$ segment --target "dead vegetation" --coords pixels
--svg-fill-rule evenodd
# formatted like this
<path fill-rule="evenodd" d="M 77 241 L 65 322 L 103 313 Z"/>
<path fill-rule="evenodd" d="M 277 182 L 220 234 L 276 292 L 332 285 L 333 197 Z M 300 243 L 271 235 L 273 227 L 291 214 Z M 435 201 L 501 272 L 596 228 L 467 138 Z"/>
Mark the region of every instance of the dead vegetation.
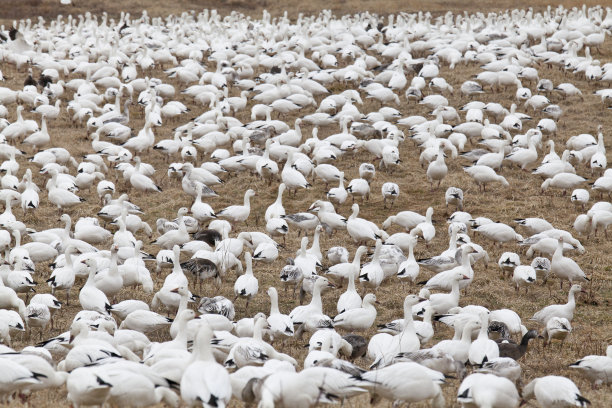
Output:
<path fill-rule="evenodd" d="M 505 167 L 502 172 L 511 185 L 506 190 L 494 185 L 485 193 L 479 193 L 477 186 L 462 172 L 462 159 L 448 160 L 449 173 L 438 190 L 431 191 L 418 161 L 420 151 L 408 138 L 400 147 L 402 164 L 392 175 L 379 170 L 371 186 L 372 195 L 369 201 L 360 202 L 362 215 L 380 225 L 390 212 L 384 209 L 380 189 L 385 180 L 398 182 L 402 193 L 391 211 L 412 210 L 423 214 L 428 206 L 433 206 L 437 236 L 428 249 L 420 243 L 416 250 L 417 257 L 436 255 L 448 247 L 444 190 L 449 186 L 463 187 L 465 195 L 465 212 L 510 224 L 516 217 L 544 217 L 556 227 L 571 231 L 573 220 L 581 211 L 572 204 L 567 196 L 540 191 L 541 180 L 529 173 Z M 566 366 L 586 354 L 604 354 L 606 345 L 612 341 L 612 318 L 610 314 L 612 291 L 610 244 L 601 234 L 594 238 L 580 237 L 587 253 L 572 256 L 591 278 L 587 295 L 580 295 L 573 325 L 574 331 L 563 345 L 555 344 L 546 348 L 539 342 L 533 343 L 522 362 L 524 384 L 536 377 L 555 373 L 571 377 L 594 406 L 611 406 L 612 397 L 608 388 L 595 389 Z M 162 15 L 206 7 L 215 7 L 223 14 L 235 9 L 258 17 L 264 7 L 277 16 L 286 8 L 294 18 L 298 12 L 311 13 L 331 5 L 336 14 L 369 10 L 378 12 L 417 11 L 421 3 L 413 1 L 345 1 L 332 4 L 322 2 L 272 1 L 257 2 L 254 8 L 242 1 L 213 2 L 177 0 L 169 4 L 155 0 L 97 2 L 86 0 L 74 0 L 74 7 L 58 8 L 58 0 L 27 0 L 2 15 L 3 19 L 44 17 L 53 19 L 58 13 L 105 12 L 116 17 L 122 9 L 138 16 L 143 8 L 151 15 Z M 527 320 L 534 312 L 547 305 L 566 302 L 567 286 L 562 292 L 556 285 L 551 298 L 546 287 L 536 286 L 527 293 L 516 293 L 510 281 L 502 279 L 496 262 L 502 252 L 519 250 L 514 243 L 497 247 L 479 237 L 474 238 L 489 251 L 491 262 L 486 266 L 478 264 L 475 269 L 475 279 L 467 294 L 462 296 L 460 305 L 479 304 L 491 309 L 511 308 L 519 313 L 528 328 L 538 328 Z M 570 136 L 581 133 L 595 133 L 598 123 L 603 125 L 607 146 L 612 145 L 612 115 L 592 92 L 602 86 L 573 74 L 543 66 L 537 67 L 541 78 L 548 78 L 554 83 L 571 82 L 580 88 L 585 96 L 584 101 L 551 95 L 552 102 L 560 105 L 564 111 L 555 140 L 560 147 Z M 131 201 L 146 209 L 145 220 L 154 225 L 157 218 L 174 216 L 179 207 L 192 205 L 191 198 L 184 193 L 176 180 L 169 180 L 164 176 L 166 163 L 162 154 L 153 151 L 141 158 L 157 167 L 155 178 L 165 191 L 159 194 L 144 194 L 129 190 Z M 251 174 L 241 174 L 215 189 L 220 197 L 208 201 L 215 210 L 241 202 L 243 192 L 250 187 L 257 190 L 248 229 L 264 230 L 264 225 L 253 226 L 255 213 L 261 215 L 276 196 L 276 185 L 268 186 Z M 296 232 L 292 230 L 279 260 L 271 264 L 255 264 L 255 274 L 259 280 L 260 293 L 251 301 L 250 313 L 270 311 L 265 288 L 279 285 L 278 275 L 286 257 L 293 256 L 299 245 Z M 73 125 L 64 109 L 60 118 L 48 124 L 53 146 L 67 147 L 76 158 L 91 151 L 85 128 Z M 381 303 L 376 323 L 384 323 L 399 317 L 404 296 L 409 293 L 417 293 L 419 288 L 399 284 L 392 278 L 378 290 L 377 297 Z M 323 183 L 315 179 L 311 190 L 298 192 L 295 200 L 285 196 L 284 204 L 288 213 L 305 211 L 313 201 L 326 197 Z M 41 230 L 58 225 L 57 210 L 48 206 L 45 193 L 41 193 L 41 208 L 21 219 L 31 228 Z M 34 393 L 26 402 L 13 402 L 14 406 L 66 406 L 66 389 Z M 451 72 L 445 66 L 440 73 L 455 89 L 480 70 L 472 65 L 459 65 Z M 345 172 L 347 179 L 358 177 L 359 163 L 372 161 L 368 153 L 360 152 L 352 156 L 343 156 L 335 165 Z M 56 335 L 67 329 L 79 308 L 75 305 L 79 284 L 72 289 L 72 303 L 57 316 L 56 330 L 46 333 L 45 337 Z M 95 215 L 99 209 L 97 197 L 94 190 L 79 192 L 88 201 L 67 212 L 74 218 Z M 323 236 L 321 246 L 323 250 L 336 245 L 345 245 L 352 254 L 357 248 L 344 232 L 331 237 Z M 10 79 L 2 85 L 15 89 L 21 87 L 26 74 L 4 63 L 1 71 Z M 467 11 L 496 10 L 518 4 L 505 0 L 496 2 L 469 3 Z M 437 1 L 427 2 L 427 9 L 439 13 L 449 10 L 463 10 L 463 2 Z M 508 107 L 514 100 L 514 91 L 487 93 L 480 99 L 499 102 Z M 157 140 L 173 136 L 172 128 L 187 121 L 188 116 L 168 122 L 155 130 Z M 305 342 L 291 339 L 283 350 L 300 360 L 306 355 Z M 399 108 L 404 116 L 431 114 L 423 106 L 406 102 L 403 98 Z M 297 303 L 290 293 L 279 289 L 279 308 L 287 314 Z M 444 392 L 448 406 L 456 406 L 455 397 L 459 380 L 450 378 Z M 136 131 L 144 125 L 142 108 L 133 106 L 130 126 Z M 47 180 L 24 158 L 20 158 L 20 177 L 27 168 L 32 168 L 36 184 L 41 185 Z M 335 303 L 340 291 L 324 295 L 324 310 L 331 315 L 335 314 Z M 612 41 L 607 40 L 599 55 L 602 65 L 612 59 Z M 181 85 L 169 78 L 158 68 L 143 74 L 160 78 L 180 89 Z M 134 298 L 150 301 L 150 296 L 131 290 L 122 290 L 121 299 Z M 177 93 L 177 99 L 186 104 L 197 115 L 206 109 Z M 439 324 L 433 342 L 452 337 L 451 330 Z M 221 289 L 221 294 L 231 299 L 234 276 L 230 275 Z M 458 108 L 469 100 L 457 92 L 449 97 L 450 104 Z M 366 113 L 381 108 L 378 102 L 366 100 L 359 109 Z M 50 272 L 46 266 L 37 265 L 36 279 L 43 283 Z M 319 138 L 338 132 L 337 127 L 331 126 L 320 129 Z M 13 346 L 18 349 L 32 342 L 16 335 Z M 592 182 L 597 177 L 583 166 L 576 170 Z M 351 402 L 352 406 L 369 406 L 369 398 L 364 396 Z M 243 122 L 249 121 L 251 101 L 247 109 L 236 116 Z M 348 217 L 351 204 L 349 200 L 336 211 Z M 154 277 L 156 290 L 160 288 L 167 271 Z M 208 282 L 200 296 L 211 296 L 214 287 Z M 524 5 L 543 9 L 547 3 L 537 0 Z M 236 303 L 237 317 L 243 317 L 243 301 Z M 535 118 L 526 126 L 534 127 L 541 113 L 529 111 Z M 127 191 L 127 185 L 120 179 L 117 184 L 119 192 Z M 41 283 L 36 287 L 38 293 L 47 293 L 49 288 Z M 168 340 L 166 333 L 153 336 L 156 341 Z M 155 254 L 159 248 L 146 244 L 145 250 Z M 15 117 L 15 105 L 9 107 L 12 121 Z M 421 270 L 421 278 L 430 277 L 431 273 Z M 592 194 L 591 202 L 599 201 L 599 194 Z M 112 169 L 108 177 L 114 179 L 118 174 Z M 303 133 L 309 135 L 312 129 L 305 126 Z M 151 240 L 145 236 L 138 235 L 147 243 Z M 366 335 L 371 336 L 376 332 L 372 328 Z M 295 117 L 287 117 L 287 121 L 292 124 Z M 388 233 L 400 231 L 393 226 Z M 357 361 L 364 367 L 367 361 Z"/>

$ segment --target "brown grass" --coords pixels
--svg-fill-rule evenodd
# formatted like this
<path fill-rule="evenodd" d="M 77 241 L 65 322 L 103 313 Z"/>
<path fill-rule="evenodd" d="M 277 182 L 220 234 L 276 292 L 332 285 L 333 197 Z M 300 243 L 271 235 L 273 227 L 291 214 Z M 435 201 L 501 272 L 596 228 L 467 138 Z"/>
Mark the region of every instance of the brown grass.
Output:
<path fill-rule="evenodd" d="M 506 167 L 501 173 L 510 181 L 511 188 L 490 187 L 486 194 L 480 193 L 475 185 L 463 172 L 461 160 L 448 161 L 449 172 L 440 189 L 432 192 L 418 163 L 419 151 L 408 138 L 401 147 L 402 166 L 394 174 L 378 172 L 372 184 L 370 201 L 360 203 L 362 216 L 380 224 L 391 211 L 383 209 L 380 188 L 385 181 L 396 181 L 402 191 L 393 211 L 412 210 L 424 213 L 428 206 L 434 206 L 437 236 L 428 249 L 418 245 L 417 257 L 436 255 L 447 247 L 444 199 L 444 189 L 449 186 L 462 186 L 465 192 L 465 209 L 475 217 L 482 216 L 510 224 L 516 217 L 545 217 L 556 227 L 571 230 L 572 221 L 581 211 L 557 193 L 542 195 L 539 188 L 541 180 L 528 173 Z M 587 251 L 584 255 L 574 257 L 593 281 L 586 288 L 590 294 L 580 296 L 573 324 L 574 331 L 562 347 L 556 344 L 546 349 L 536 342 L 522 361 L 524 382 L 543 375 L 556 374 L 571 377 L 594 406 L 611 406 L 612 400 L 608 388 L 595 390 L 566 365 L 587 354 L 601 354 L 612 338 L 612 320 L 610 316 L 610 303 L 612 292 L 610 243 L 601 235 L 595 238 L 581 238 Z M 566 302 L 567 285 L 562 292 L 556 285 L 551 299 L 546 288 L 536 285 L 526 294 L 516 294 L 509 280 L 501 280 L 496 262 L 502 252 L 519 250 L 513 243 L 498 247 L 475 237 L 489 252 L 492 262 L 487 266 L 477 264 L 474 283 L 461 299 L 461 305 L 479 304 L 492 309 L 509 307 L 517 311 L 529 328 L 537 328 L 527 320 L 534 312 L 549 304 Z M 564 99 L 552 94 L 551 99 L 565 110 L 555 140 L 561 147 L 567 138 L 578 133 L 594 133 L 598 124 L 602 123 L 606 136 L 612 127 L 612 117 L 592 93 L 597 86 L 574 75 L 540 66 L 540 78 L 550 78 L 554 83 L 573 82 L 583 91 L 586 100 Z M 148 0 L 124 2 L 99 2 L 76 0 L 74 8 L 59 9 L 56 0 L 44 0 L 35 8 L 32 1 L 11 9 L 3 18 L 32 18 L 39 14 L 52 17 L 58 12 L 106 11 L 116 16 L 121 8 L 137 15 L 144 7 L 154 15 L 213 6 L 225 13 L 234 7 L 246 7 L 245 2 L 209 2 L 176 0 L 170 9 L 164 2 Z M 179 207 L 192 205 L 191 198 L 183 193 L 179 183 L 162 179 L 165 169 L 164 157 L 156 152 L 143 156 L 143 161 L 153 164 L 159 170 L 155 177 L 165 190 L 160 194 L 130 193 L 130 200 L 146 209 L 145 219 L 154 227 L 157 216 L 172 217 Z M 221 197 L 208 201 L 216 210 L 242 201 L 242 192 L 249 187 L 255 187 L 258 194 L 253 203 L 253 213 L 261 215 L 276 196 L 276 186 L 268 187 L 253 175 L 244 174 L 215 189 Z M 278 274 L 286 257 L 293 256 L 299 245 L 295 232 L 291 232 L 280 258 L 271 265 L 255 264 L 255 273 L 259 280 L 260 292 L 251 303 L 249 315 L 270 310 L 265 288 L 278 284 Z M 431 1 L 425 5 L 412 1 L 375 1 L 334 3 L 336 13 L 366 10 L 388 13 L 422 7 L 438 12 L 463 7 L 457 2 Z M 65 112 L 49 125 L 54 146 L 67 147 L 76 157 L 91 150 L 85 129 L 73 126 Z M 378 290 L 377 297 L 382 303 L 376 323 L 383 323 L 400 317 L 402 300 L 406 294 L 417 292 L 419 288 L 399 285 L 392 278 Z M 329 3 L 300 1 L 259 1 L 254 9 L 242 11 L 258 15 L 263 7 L 277 14 L 286 7 L 291 13 L 316 11 Z M 41 193 L 41 209 L 22 218 L 29 227 L 41 230 L 59 225 L 57 211 L 47 204 L 45 194 Z M 325 197 L 324 185 L 317 180 L 309 191 L 299 191 L 295 199 L 287 195 L 284 204 L 288 213 L 304 211 L 314 200 Z M 67 405 L 65 388 L 32 394 L 27 405 L 46 407 Z M 57 316 L 57 329 L 46 333 L 45 337 L 56 335 L 68 328 L 75 313 L 78 290 L 75 286 L 71 293 L 72 303 Z M 348 179 L 358 177 L 358 164 L 372 160 L 369 154 L 361 152 L 352 157 L 341 157 L 335 165 L 345 171 Z M 68 211 L 74 220 L 95 214 L 99 209 L 95 192 L 81 191 L 80 195 L 87 199 L 86 203 Z M 441 73 L 457 90 L 463 81 L 478 71 L 478 67 L 461 65 L 451 72 L 445 66 Z M 335 245 L 346 245 L 353 254 L 356 247 L 344 232 L 331 237 L 321 237 L 323 250 Z M 15 89 L 21 86 L 26 75 L 5 64 L 1 69 L 10 80 L 4 85 Z M 304 341 L 290 340 L 282 350 L 301 360 L 305 357 Z M 500 2 L 470 3 L 467 10 L 494 10 L 516 4 L 505 0 Z M 399 108 L 403 115 L 430 115 L 421 105 L 403 102 Z M 155 131 L 157 140 L 172 136 L 172 128 L 189 118 L 167 122 Z M 513 100 L 514 92 L 508 91 L 497 95 L 485 94 L 482 99 L 486 101 L 496 100 L 508 107 Z M 339 291 L 324 295 L 324 311 L 333 316 Z M 449 406 L 454 406 L 458 380 L 450 380 L 444 392 Z M 297 304 L 294 298 L 280 291 L 280 310 L 287 313 Z M 131 125 L 136 131 L 143 126 L 143 115 L 140 107 L 133 107 Z M 30 163 L 21 158 L 19 177 L 28 168 L 32 168 L 38 186 L 46 181 Z M 137 298 L 149 301 L 151 297 L 133 290 L 123 290 L 120 299 Z M 438 325 L 434 342 L 450 337 L 453 333 L 447 328 Z M 222 295 L 233 299 L 233 275 L 221 288 Z M 145 74 L 161 78 L 181 90 L 181 85 L 166 77 L 159 68 Z M 42 283 L 49 276 L 47 266 L 37 265 L 36 279 Z M 451 106 L 461 107 L 468 100 L 457 93 L 449 98 Z M 607 41 L 599 58 L 606 63 L 612 54 L 611 42 Z M 177 93 L 177 97 L 197 114 L 204 109 Z M 379 109 L 378 103 L 367 100 L 359 110 L 366 112 Z M 13 345 L 18 349 L 31 343 L 17 334 Z M 253 227 L 254 219 L 251 215 L 248 226 L 239 230 L 264 230 L 263 224 Z M 240 300 L 236 303 L 237 318 L 244 317 L 244 303 Z M 321 138 L 338 131 L 332 126 L 319 130 Z M 336 210 L 346 216 L 350 215 L 350 201 Z M 167 271 L 155 277 L 156 289 L 160 288 Z M 249 108 L 236 116 L 247 123 L 250 113 Z M 355 399 L 356 406 L 368 406 L 366 396 Z M 207 296 L 214 294 L 208 283 L 203 292 L 197 294 Z M 37 291 L 44 294 L 49 290 L 45 284 L 38 284 Z M 594 180 L 585 167 L 579 167 L 578 172 Z M 541 9 L 545 3 L 537 0 L 528 4 Z M 166 333 L 152 337 L 157 341 L 168 340 Z M 147 245 L 144 250 L 156 254 L 157 248 Z M 536 114 L 529 126 L 535 126 L 540 117 Z M 119 192 L 126 191 L 126 185 L 119 182 Z M 148 238 L 139 234 L 138 239 L 149 242 Z M 11 117 L 14 121 L 14 106 L 10 106 Z M 432 275 L 421 270 L 423 279 Z M 368 337 L 376 333 L 373 329 L 365 333 Z M 303 131 L 308 136 L 311 130 L 307 126 Z M 394 226 L 388 233 L 400 231 Z M 367 367 L 366 360 L 357 362 Z M 286 119 L 293 124 L 294 116 Z"/>

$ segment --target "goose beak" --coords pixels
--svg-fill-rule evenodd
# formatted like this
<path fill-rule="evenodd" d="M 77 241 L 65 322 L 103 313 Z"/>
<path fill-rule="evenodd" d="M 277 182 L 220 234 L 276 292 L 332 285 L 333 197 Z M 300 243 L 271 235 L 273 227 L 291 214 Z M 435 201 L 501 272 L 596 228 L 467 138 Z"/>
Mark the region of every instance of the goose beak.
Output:
<path fill-rule="evenodd" d="M 378 305 L 380 305 L 381 304 L 377 299 L 374 303 Z"/>
<path fill-rule="evenodd" d="M 422 302 L 428 300 L 428 299 L 421 297 L 418 298 L 419 302 Z"/>
<path fill-rule="evenodd" d="M 327 287 L 331 288 L 335 288 L 336 287 L 332 282 L 328 282 Z"/>
<path fill-rule="evenodd" d="M 175 288 L 169 291 L 172 293 L 177 293 L 179 292 L 179 288 Z"/>
<path fill-rule="evenodd" d="M 468 276 L 464 275 L 462 277 L 463 280 L 467 280 L 470 279 Z"/>

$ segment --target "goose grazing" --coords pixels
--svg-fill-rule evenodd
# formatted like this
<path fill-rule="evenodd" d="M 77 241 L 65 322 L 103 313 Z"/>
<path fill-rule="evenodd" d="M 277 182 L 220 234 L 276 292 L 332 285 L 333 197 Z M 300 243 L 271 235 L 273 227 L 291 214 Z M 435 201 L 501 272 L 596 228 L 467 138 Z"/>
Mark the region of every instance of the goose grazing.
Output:
<path fill-rule="evenodd" d="M 234 290 L 235 296 L 234 301 L 239 297 L 244 297 L 248 300 L 246 300 L 245 310 L 248 310 L 248 305 L 252 297 L 256 295 L 258 291 L 258 279 L 254 276 L 252 266 L 252 257 L 250 252 L 245 252 L 244 256 L 246 267 L 245 273 L 239 276 L 234 285 Z"/>
<path fill-rule="evenodd" d="M 445 199 L 447 211 L 449 205 L 455 205 L 458 211 L 463 211 L 463 196 L 464 198 L 463 190 L 457 187 L 449 187 L 445 193 Z"/>
<path fill-rule="evenodd" d="M 520 401 L 520 396 L 513 382 L 506 378 L 492 374 L 478 373 L 474 373 L 465 378 L 460 385 L 457 392 L 457 401 L 464 406 L 511 408 L 518 408 Z"/>
<path fill-rule="evenodd" d="M 565 339 L 572 330 L 572 327 L 568 319 L 563 317 L 552 317 L 547 321 L 546 326 L 543 332 L 542 336 L 544 339 L 544 346 L 548 345 L 553 339 L 560 340 L 562 345 Z"/>
<path fill-rule="evenodd" d="M 477 371 L 483 373 L 494 374 L 499 377 L 504 377 L 515 383 L 519 380 L 521 375 L 522 371 L 520 364 L 515 360 L 511 358 L 507 357 L 497 357 L 499 358 L 492 359 L 484 363 Z"/>
<path fill-rule="evenodd" d="M 200 327 L 197 333 L 194 345 L 194 349 L 190 363 L 186 368 L 181 378 L 180 385 L 181 398 L 191 407 L 199 405 L 215 407 L 222 407 L 228 404 L 232 396 L 232 391 L 229 373 L 224 367 L 215 361 L 210 345 L 213 336 L 213 332 L 205 322 Z"/>
<path fill-rule="evenodd" d="M 256 195 L 255 191 L 249 188 L 245 193 L 244 197 L 244 201 L 243 205 L 233 205 L 225 208 L 216 213 L 216 217 L 226 219 L 233 225 L 237 223 L 243 222 L 248 225 L 246 222 L 250 214 L 251 210 L 250 201 L 251 197 Z"/>
<path fill-rule="evenodd" d="M 566 241 L 564 237 L 558 240 L 558 245 L 551 259 L 551 267 L 550 271 L 556 275 L 560 280 L 561 289 L 563 286 L 563 282 L 566 278 L 570 283 L 571 286 L 575 280 L 584 282 L 590 280 L 575 261 L 563 255 L 563 248 Z"/>
<path fill-rule="evenodd" d="M 515 284 L 516 291 L 518 292 L 520 287 L 523 286 L 526 288 L 525 293 L 529 293 L 528 292 L 529 285 L 536 281 L 536 271 L 532 266 L 528 265 L 518 265 L 513 271 L 512 280 Z"/>
<path fill-rule="evenodd" d="M 610 355 L 605 356 L 595 355 L 588 355 L 569 365 L 570 368 L 578 369 L 582 375 L 583 375 L 596 386 L 610 384 L 612 381 L 612 356 Z"/>
<path fill-rule="evenodd" d="M 364 297 L 361 307 L 352 309 L 346 310 L 337 315 L 333 320 L 335 328 L 341 328 L 350 331 L 363 331 L 369 329 L 375 321 L 377 313 L 374 304 L 379 304 L 375 295 L 370 293 Z"/>
<path fill-rule="evenodd" d="M 399 187 L 396 183 L 386 182 L 381 186 L 381 191 L 383 198 L 383 207 L 386 208 L 386 203 L 388 199 L 391 202 L 390 207 L 391 208 L 398 197 L 400 192 Z"/>
<path fill-rule="evenodd" d="M 534 379 L 523 388 L 522 394 L 523 400 L 528 401 L 534 397 L 542 408 L 566 407 L 574 407 L 572 406 L 585 407 L 591 404 L 589 400 L 581 395 L 580 391 L 573 381 L 565 377 L 551 375 Z"/>
<path fill-rule="evenodd" d="M 394 401 L 398 401 L 410 403 L 426 400 L 432 400 L 432 408 L 441 408 L 445 406 L 445 402 L 443 394 L 439 384 L 443 382 L 444 376 L 438 372 L 413 362 L 400 362 L 389 366 L 361 374 L 358 378 L 365 382 L 363 386 L 376 395 Z"/>
<path fill-rule="evenodd" d="M 509 184 L 505 177 L 498 175 L 495 170 L 487 166 L 481 165 L 475 165 L 468 167 L 464 168 L 464 170 L 468 175 L 474 179 L 479 188 L 479 190 L 486 191 L 486 184 L 493 182 L 499 182 L 503 185 L 507 187 Z"/>

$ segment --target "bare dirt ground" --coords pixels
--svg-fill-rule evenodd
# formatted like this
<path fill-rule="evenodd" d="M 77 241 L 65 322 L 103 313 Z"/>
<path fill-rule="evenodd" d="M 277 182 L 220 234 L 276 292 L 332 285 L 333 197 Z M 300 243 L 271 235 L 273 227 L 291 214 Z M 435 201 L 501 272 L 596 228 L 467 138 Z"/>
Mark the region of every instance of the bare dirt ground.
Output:
<path fill-rule="evenodd" d="M 362 216 L 379 224 L 392 212 L 383 208 L 380 186 L 387 181 L 396 181 L 402 191 L 392 211 L 412 210 L 423 214 L 428 206 L 434 206 L 437 236 L 428 249 L 420 243 L 416 251 L 417 258 L 435 255 L 447 248 L 446 217 L 444 190 L 450 186 L 463 187 L 465 194 L 465 209 L 474 217 L 483 216 L 512 225 L 515 217 L 544 217 L 556 227 L 572 231 L 572 223 L 581 210 L 573 206 L 568 197 L 555 192 L 541 193 L 541 179 L 529 173 L 505 167 L 502 171 L 511 187 L 490 186 L 483 194 L 461 169 L 468 163 L 460 159 L 448 160 L 449 172 L 440 189 L 431 192 L 423 169 L 419 164 L 419 150 L 408 138 L 400 148 L 402 164 L 392 175 L 379 170 L 371 186 L 372 195 L 368 201 L 360 202 Z M 610 312 L 612 293 L 610 242 L 601 234 L 595 238 L 579 237 L 586 248 L 586 254 L 572 256 L 591 278 L 591 283 L 584 286 L 589 294 L 580 296 L 572 325 L 574 330 L 562 347 L 558 344 L 545 348 L 537 341 L 521 361 L 524 384 L 536 377 L 551 374 L 564 375 L 573 379 L 595 407 L 612 406 L 612 395 L 609 388 L 594 389 L 567 366 L 584 355 L 604 353 L 606 345 L 612 341 L 612 318 Z M 226 13 L 235 10 L 258 16 L 264 7 L 277 16 L 286 8 L 294 18 L 298 12 L 313 13 L 331 4 L 322 2 L 274 1 L 255 2 L 235 1 L 214 2 L 179 0 L 170 3 L 151 0 L 102 1 L 74 0 L 75 5 L 61 8 L 56 0 L 24 0 L 20 6 L 11 7 L 1 16 L 7 25 L 11 19 L 29 18 L 33 20 L 40 14 L 46 18 L 89 11 L 98 14 L 104 11 L 115 17 L 124 9 L 136 17 L 144 7 L 152 15 L 162 15 L 207 7 Z M 514 243 L 497 247 L 480 237 L 474 238 L 489 251 L 491 262 L 486 266 L 479 264 L 475 267 L 475 279 L 467 294 L 461 297 L 460 305 L 479 304 L 491 309 L 511 308 L 519 313 L 528 328 L 539 328 L 527 319 L 547 304 L 566 303 L 567 285 L 561 290 L 555 285 L 551 298 L 546 287 L 535 285 L 529 292 L 517 294 L 508 280 L 502 280 L 496 262 L 502 252 L 519 250 Z M 574 75 L 544 66 L 538 66 L 540 78 L 549 78 L 553 83 L 572 82 L 583 91 L 584 102 L 578 98 L 566 99 L 554 94 L 549 97 L 565 110 L 555 140 L 559 151 L 569 137 L 581 133 L 596 133 L 597 125 L 602 124 L 607 145 L 612 145 L 612 116 L 593 91 L 606 87 Z M 141 158 L 158 169 L 155 178 L 165 190 L 161 194 L 146 194 L 130 191 L 130 200 L 146 209 L 145 219 L 153 227 L 158 217 L 171 218 L 181 206 L 191 207 L 192 199 L 181 190 L 180 181 L 164 179 L 166 161 L 160 153 L 153 151 Z M 248 227 L 244 226 L 239 230 L 265 230 L 262 224 L 254 226 L 254 214 L 259 214 L 261 219 L 266 208 L 276 197 L 276 185 L 269 187 L 252 175 L 244 174 L 215 189 L 220 197 L 208 201 L 215 210 L 242 202 L 242 194 L 250 186 L 257 190 Z M 404 11 L 430 10 L 439 13 L 449 10 L 461 11 L 463 2 L 432 1 L 427 3 L 371 0 L 362 2 L 340 1 L 331 6 L 336 15 L 368 9 L 383 14 Z M 286 257 L 293 256 L 299 245 L 296 232 L 292 231 L 278 260 L 271 264 L 255 264 L 255 273 L 259 280 L 260 293 L 251 302 L 249 316 L 259 311 L 269 313 L 269 301 L 264 290 L 271 285 L 280 287 L 278 276 Z M 67 147 L 76 158 L 92 150 L 85 129 L 72 124 L 64 109 L 60 118 L 48 124 L 53 146 Z M 378 290 L 377 296 L 381 304 L 376 323 L 384 323 L 400 317 L 402 301 L 406 294 L 418 292 L 418 287 L 403 286 L 391 279 Z M 45 193 L 41 193 L 41 208 L 22 219 L 20 210 L 14 210 L 29 227 L 41 230 L 58 225 L 58 212 L 47 203 Z M 318 179 L 308 191 L 299 191 L 294 199 L 285 194 L 284 205 L 288 213 L 305 211 L 314 200 L 325 198 L 325 186 Z M 26 403 L 13 402 L 14 406 L 67 406 L 65 387 L 58 390 L 35 393 Z M 167 120 L 162 127 L 155 130 L 157 140 L 172 137 L 172 129 L 205 110 L 177 92 L 177 98 L 193 110 L 180 120 Z M 56 335 L 67 329 L 78 309 L 78 284 L 71 292 L 71 306 L 63 308 L 56 318 L 56 330 L 46 333 L 45 337 Z M 446 66 L 440 72 L 457 90 L 466 79 L 480 71 L 475 65 L 459 65 L 451 73 Z M 93 190 L 78 193 L 88 201 L 68 212 L 73 219 L 96 214 L 100 208 L 96 194 Z M 357 178 L 359 163 L 371 161 L 368 152 L 340 158 L 335 165 L 345 171 L 347 179 Z M 1 69 L 8 80 L 2 85 L 15 89 L 21 87 L 27 73 L 3 63 Z M 330 237 L 322 236 L 322 250 L 337 245 L 347 246 L 352 255 L 356 247 L 344 232 Z M 504 0 L 495 2 L 469 3 L 467 11 L 486 11 L 518 6 L 516 2 Z M 508 107 L 514 100 L 514 89 L 499 93 L 482 95 L 482 101 L 497 101 Z M 306 354 L 305 341 L 289 340 L 283 351 L 301 360 Z M 424 106 L 407 102 L 402 98 L 400 110 L 404 116 L 431 114 Z M 459 380 L 450 379 L 444 391 L 448 406 L 458 406 L 455 400 Z M 50 290 L 44 283 L 50 272 L 47 267 L 38 265 L 36 273 L 39 294 Z M 297 303 L 290 293 L 280 290 L 280 310 L 287 314 Z M 136 131 L 142 127 L 144 116 L 140 107 L 133 106 L 130 126 Z M 340 291 L 324 295 L 324 311 L 333 316 L 335 312 L 335 302 Z M 20 177 L 27 168 L 32 168 L 38 186 L 46 180 L 31 163 L 20 157 Z M 596 56 L 603 64 L 612 60 L 612 41 L 608 40 Z M 143 74 L 160 78 L 180 90 L 182 85 L 167 77 L 159 67 Z M 135 298 L 150 301 L 151 296 L 132 290 L 123 290 L 120 299 Z M 453 336 L 451 330 L 439 324 L 433 342 Z M 451 105 L 458 108 L 469 101 L 458 92 L 448 97 Z M 222 295 L 233 299 L 233 276 L 221 289 Z M 366 100 L 360 110 L 365 113 L 381 108 L 378 102 Z M 540 112 L 526 111 L 521 105 L 521 109 L 535 118 L 525 125 L 534 128 L 541 116 Z M 579 166 L 577 172 L 593 181 L 597 178 L 585 166 Z M 319 138 L 338 132 L 336 125 L 320 129 Z M 16 335 L 13 346 L 19 348 L 33 342 Z M 369 400 L 365 396 L 351 401 L 351 406 L 368 406 Z M 236 116 L 243 122 L 249 121 L 251 101 L 248 108 Z M 212 295 L 213 287 L 207 283 L 203 291 L 191 290 L 202 296 Z M 167 270 L 155 276 L 156 290 L 161 287 Z M 537 0 L 522 5 L 543 9 L 547 3 Z M 244 317 L 244 302 L 236 302 L 237 318 Z M 337 211 L 349 217 L 350 199 Z M 156 254 L 157 248 L 148 244 L 144 249 Z M 119 192 L 127 191 L 127 186 L 119 180 Z M 154 340 L 168 340 L 167 334 L 159 334 Z M 599 201 L 599 194 L 592 194 L 591 203 Z M 15 119 L 14 106 L 10 106 L 11 121 Z M 421 269 L 421 277 L 426 278 L 432 274 Z M 302 133 L 309 135 L 312 128 L 304 127 Z M 399 227 L 393 226 L 388 233 L 399 232 Z M 285 119 L 292 124 L 296 116 L 290 116 Z M 343 91 L 341 87 L 333 87 L 332 92 Z M 108 177 L 115 179 L 116 173 L 112 170 Z M 372 329 L 365 334 L 369 337 L 376 332 Z M 310 108 L 301 115 L 313 112 L 315 108 Z M 152 239 L 139 235 L 147 243 Z M 357 361 L 367 367 L 367 361 Z"/>

